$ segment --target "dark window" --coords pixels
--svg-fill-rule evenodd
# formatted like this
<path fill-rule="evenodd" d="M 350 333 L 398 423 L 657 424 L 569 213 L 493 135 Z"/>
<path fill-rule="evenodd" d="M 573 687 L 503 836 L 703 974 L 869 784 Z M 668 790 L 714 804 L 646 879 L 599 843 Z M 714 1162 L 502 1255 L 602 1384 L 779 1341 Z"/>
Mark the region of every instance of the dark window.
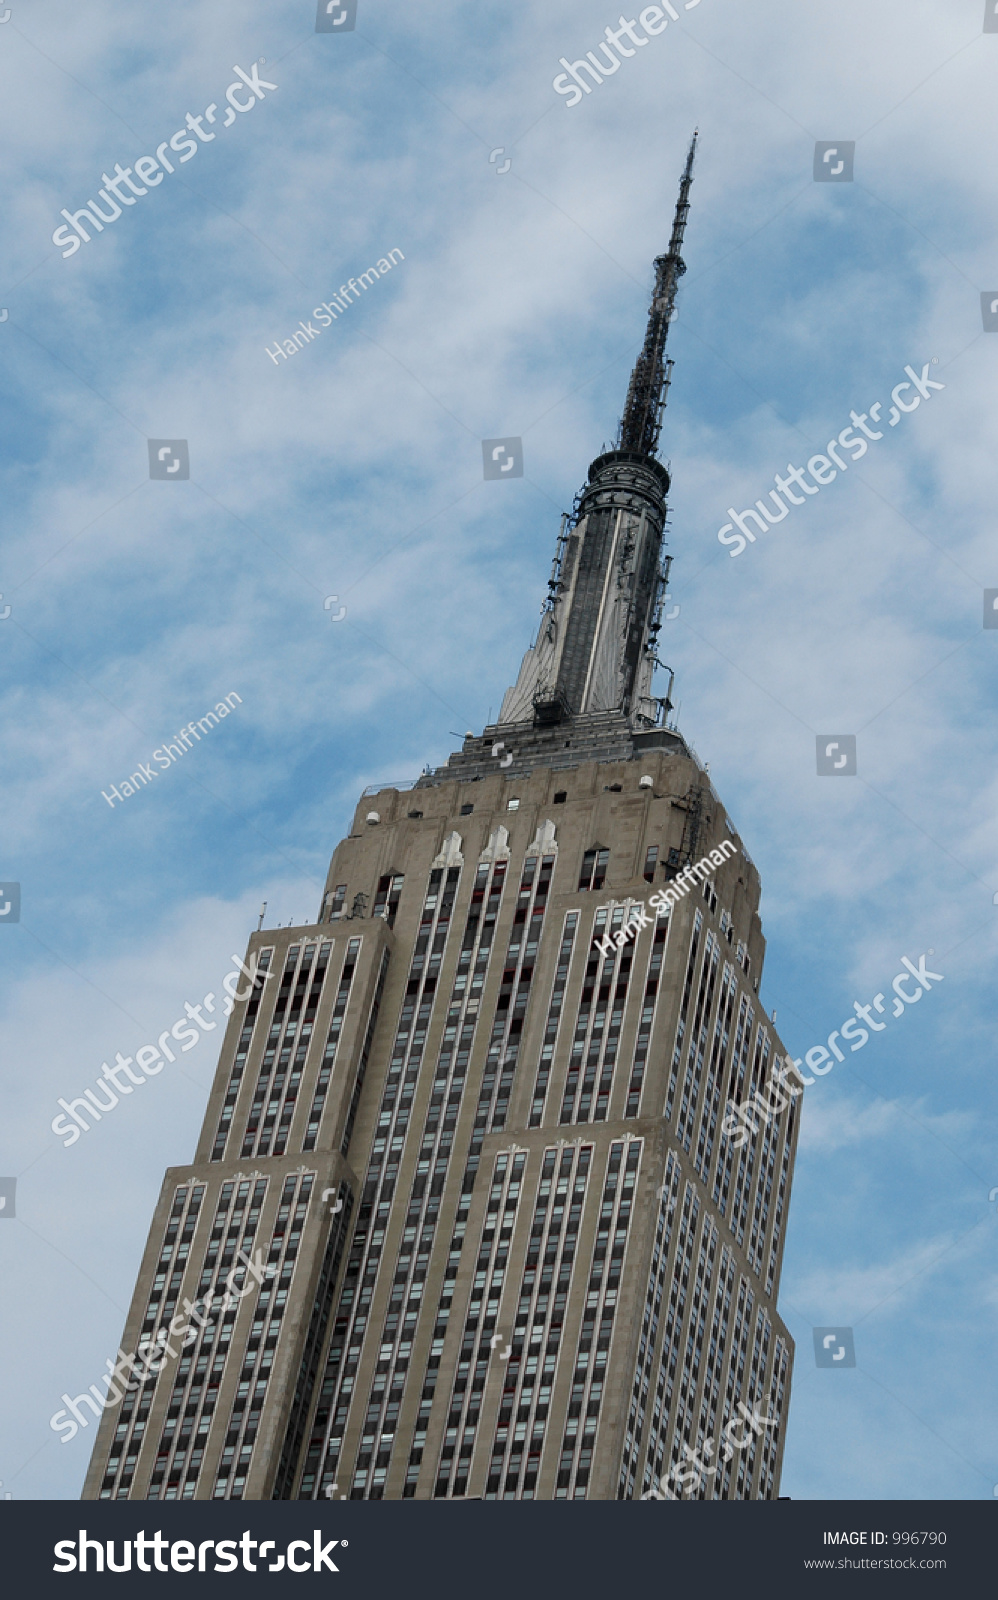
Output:
<path fill-rule="evenodd" d="M 460 816 L 470 815 L 473 811 L 474 807 L 472 803 L 465 803 L 460 808 Z"/>
<path fill-rule="evenodd" d="M 407 815 L 409 819 L 417 820 L 423 817 L 422 811 L 416 810 L 410 810 Z"/>
<path fill-rule="evenodd" d="M 389 874 L 380 878 L 372 915 L 376 917 L 382 915 L 391 927 L 395 920 L 405 875 Z"/>
<path fill-rule="evenodd" d="M 554 794 L 553 801 L 556 804 L 565 803 L 567 799 L 567 791 L 559 791 Z"/>
<path fill-rule="evenodd" d="M 585 852 L 578 886 L 580 890 L 599 890 L 604 884 L 610 849 L 595 847 Z"/>
<path fill-rule="evenodd" d="M 654 874 L 658 856 L 658 846 L 650 846 L 647 850 L 644 866 L 643 875 L 645 880 L 650 883 L 654 881 Z"/>

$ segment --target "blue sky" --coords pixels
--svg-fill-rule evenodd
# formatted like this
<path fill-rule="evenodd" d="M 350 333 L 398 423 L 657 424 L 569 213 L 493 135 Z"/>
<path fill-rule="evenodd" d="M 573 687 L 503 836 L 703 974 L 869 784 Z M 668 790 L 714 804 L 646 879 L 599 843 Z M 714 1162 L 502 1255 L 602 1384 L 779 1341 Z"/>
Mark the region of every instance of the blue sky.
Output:
<path fill-rule="evenodd" d="M 662 455 L 672 463 L 673 620 L 662 631 L 681 719 L 761 872 L 768 953 L 761 997 L 797 1056 L 926 951 L 945 981 L 806 1093 L 780 1305 L 799 1347 L 782 1491 L 797 1498 L 991 1498 L 998 1476 L 995 1446 L 995 985 L 995 640 L 982 626 L 982 591 L 997 586 L 994 451 L 997 342 L 982 331 L 980 292 L 998 287 L 993 166 L 997 35 L 982 35 L 983 0 L 848 0 L 820 9 L 781 0 L 702 0 L 575 107 L 552 91 L 560 61 L 592 50 L 618 14 L 602 0 L 532 6 L 360 0 L 355 32 L 317 36 L 310 0 L 141 8 L 14 0 L 0 33 L 3 145 L 2 497 L 2 878 L 23 884 L 21 924 L 1 930 L 5 1108 L 0 1173 L 18 1175 L 16 1222 L 0 1227 L 4 1396 L 0 1480 L 16 1499 L 78 1496 L 92 1440 L 63 1445 L 47 1423 L 63 1392 L 85 1389 L 116 1345 L 164 1167 L 192 1153 L 216 1055 L 208 1040 L 66 1152 L 48 1130 L 57 1097 L 79 1094 L 116 1050 L 128 1054 L 222 982 L 266 899 L 268 924 L 314 917 L 329 856 L 367 783 L 413 777 L 494 715 L 535 627 L 559 521 L 618 419 L 692 127 L 701 131 Z M 50 241 L 54 228 L 98 190 L 100 173 L 149 153 L 259 60 L 277 88 L 68 260 Z M 930 361 L 938 390 L 851 469 L 733 561 L 716 531 L 878 399 Z M 230 691 L 242 705 L 182 762 L 113 811 L 100 794 Z M 339 321 L 279 368 L 264 353 L 334 290 L 396 247 L 406 258 Z M 818 1371 L 810 1345 L 812 1325 L 855 1327 L 856 1370 Z M 816 776 L 815 736 L 855 733 L 859 774 L 840 783 Z M 483 483 L 480 439 L 523 437 L 524 479 Z M 190 481 L 150 482 L 146 438 L 187 438 Z M 815 141 L 856 140 L 853 183 L 813 182 Z"/>

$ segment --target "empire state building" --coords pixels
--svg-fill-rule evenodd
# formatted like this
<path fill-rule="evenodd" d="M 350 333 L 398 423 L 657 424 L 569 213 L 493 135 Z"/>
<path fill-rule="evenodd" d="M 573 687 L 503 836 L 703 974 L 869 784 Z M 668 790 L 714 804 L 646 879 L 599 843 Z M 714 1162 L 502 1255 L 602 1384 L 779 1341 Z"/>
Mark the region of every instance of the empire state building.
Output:
<path fill-rule="evenodd" d="M 671 477 L 656 455 L 672 364 L 664 352 L 680 280 L 696 140 L 693 136 L 667 252 L 658 258 L 646 336 L 631 378 L 615 447 L 599 455 L 560 532 L 541 626 L 495 723 L 417 781 L 367 792 L 333 857 L 315 924 L 253 934 L 193 1163 L 167 1170 L 103 1410 L 84 1499 L 488 1499 L 775 1498 L 778 1494 L 794 1345 L 776 1309 L 799 1113 L 796 1099 L 730 1133 L 733 1114 L 786 1057 L 757 996 L 764 957 L 759 876 L 703 766 L 652 687 L 669 559 L 662 551 Z"/>

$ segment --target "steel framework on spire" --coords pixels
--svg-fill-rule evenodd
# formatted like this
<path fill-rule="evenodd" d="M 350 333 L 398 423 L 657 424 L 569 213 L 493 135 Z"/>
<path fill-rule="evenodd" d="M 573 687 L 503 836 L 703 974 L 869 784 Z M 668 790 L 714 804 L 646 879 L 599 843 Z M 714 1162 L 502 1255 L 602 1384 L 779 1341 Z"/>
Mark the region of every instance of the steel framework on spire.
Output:
<path fill-rule="evenodd" d="M 695 150 L 698 134 L 694 131 L 680 188 L 668 252 L 654 260 L 656 278 L 644 345 L 631 376 L 625 407 L 618 434 L 617 448 L 654 456 L 657 450 L 668 387 L 670 364 L 664 355 L 669 323 L 673 314 L 679 279 L 687 270 L 680 252 L 688 216 Z"/>

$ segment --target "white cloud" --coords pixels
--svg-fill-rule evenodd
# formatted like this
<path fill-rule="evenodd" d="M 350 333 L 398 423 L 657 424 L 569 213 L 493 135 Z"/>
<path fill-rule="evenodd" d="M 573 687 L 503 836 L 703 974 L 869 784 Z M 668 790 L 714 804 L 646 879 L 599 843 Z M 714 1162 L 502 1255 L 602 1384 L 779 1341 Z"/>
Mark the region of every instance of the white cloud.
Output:
<path fill-rule="evenodd" d="M 798 1149 L 801 1154 L 829 1155 L 839 1150 L 863 1145 L 872 1141 L 906 1139 L 912 1135 L 914 1125 L 952 1145 L 968 1138 L 973 1131 L 975 1119 L 971 1113 L 954 1111 L 934 1115 L 924 1099 L 908 1103 L 878 1097 L 868 1104 L 856 1098 L 823 1096 L 812 1094 L 805 1097 Z"/>

